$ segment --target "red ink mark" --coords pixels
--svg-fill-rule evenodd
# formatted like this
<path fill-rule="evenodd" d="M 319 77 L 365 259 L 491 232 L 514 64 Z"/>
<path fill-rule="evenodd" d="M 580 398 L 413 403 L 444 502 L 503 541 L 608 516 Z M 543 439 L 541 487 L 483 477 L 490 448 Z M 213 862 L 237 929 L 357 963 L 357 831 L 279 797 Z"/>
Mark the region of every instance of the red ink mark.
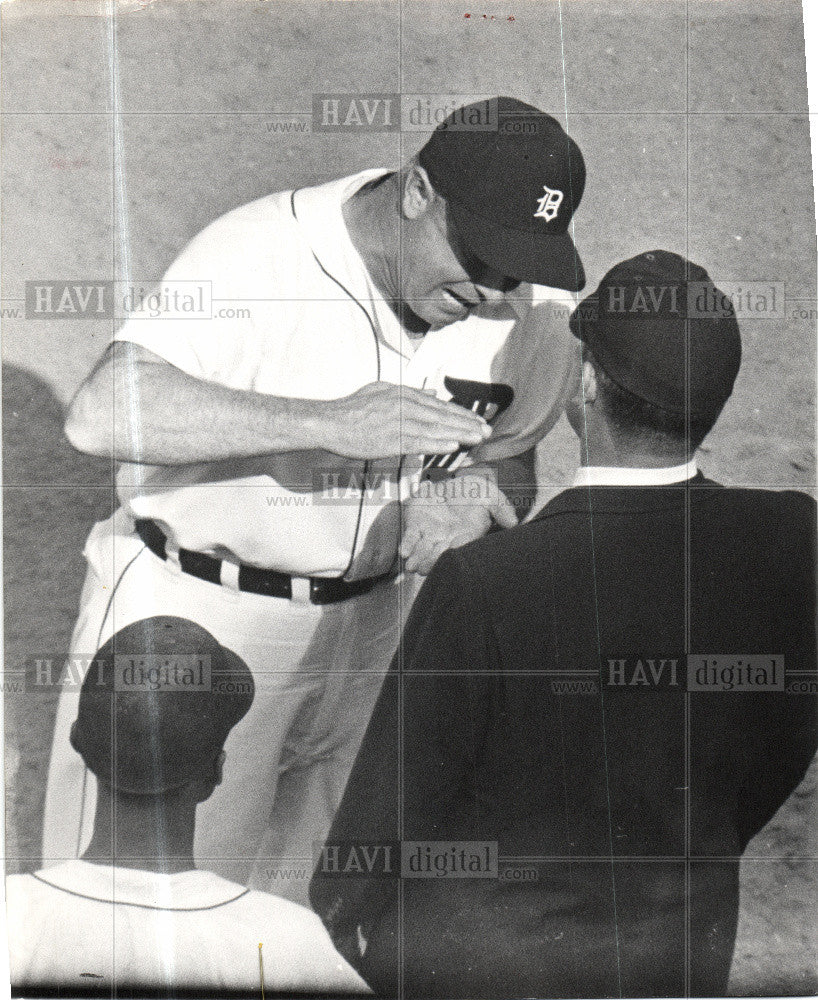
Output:
<path fill-rule="evenodd" d="M 484 14 L 478 16 L 485 20 L 495 21 L 497 18 L 493 15 L 488 15 L 484 13 Z M 517 19 L 512 15 L 505 18 L 508 21 L 514 21 Z M 465 13 L 464 16 L 465 19 L 470 19 L 473 15 L 470 13 Z"/>

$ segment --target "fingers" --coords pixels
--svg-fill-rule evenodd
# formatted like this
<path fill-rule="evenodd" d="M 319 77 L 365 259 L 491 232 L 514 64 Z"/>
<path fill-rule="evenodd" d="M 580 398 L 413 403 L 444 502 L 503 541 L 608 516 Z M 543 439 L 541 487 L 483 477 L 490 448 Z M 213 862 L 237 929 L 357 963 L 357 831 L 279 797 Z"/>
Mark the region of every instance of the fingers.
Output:
<path fill-rule="evenodd" d="M 420 542 L 422 535 L 418 528 L 410 525 L 406 527 L 399 549 L 401 557 L 405 559 L 409 559 Z"/>
<path fill-rule="evenodd" d="M 406 559 L 405 566 L 406 571 L 424 575 L 428 575 L 439 557 L 449 546 L 446 542 L 439 540 L 431 543 L 422 538 Z"/>
<path fill-rule="evenodd" d="M 517 515 L 515 509 L 512 504 L 508 502 L 504 495 L 500 492 L 499 501 L 493 511 L 493 516 L 498 525 L 503 528 L 509 528 L 516 527 L 518 523 Z"/>
<path fill-rule="evenodd" d="M 476 442 L 471 434 L 455 434 L 450 431 L 440 431 L 436 428 L 430 428 L 424 425 L 411 424 L 400 428 L 399 435 L 401 446 L 401 454 L 447 454 L 458 450 L 460 446 L 470 447 L 483 441 L 481 436 Z"/>
<path fill-rule="evenodd" d="M 457 450 L 461 445 L 469 447 L 482 443 L 491 432 L 489 427 L 485 424 L 485 430 L 476 424 L 469 425 L 452 421 L 430 420 L 424 416 L 420 418 L 404 414 L 399 425 L 399 431 L 402 454 L 445 454 Z"/>
<path fill-rule="evenodd" d="M 441 438 L 430 433 L 420 433 L 416 431 L 413 433 L 400 433 L 400 453 L 408 455 L 428 455 L 447 454 L 455 451 L 460 447 L 461 441 L 451 438 Z"/>
<path fill-rule="evenodd" d="M 410 522 L 406 527 L 400 546 L 400 554 L 404 561 L 404 567 L 407 571 L 424 575 L 428 574 L 439 556 L 449 545 L 448 538 L 435 532 L 425 535 L 420 527 Z"/>
<path fill-rule="evenodd" d="M 445 413 L 441 415 L 433 415 L 407 407 L 401 414 L 399 423 L 401 434 L 407 438 L 418 437 L 432 440 L 441 445 L 454 441 L 454 448 L 435 447 L 437 451 L 453 451 L 459 444 L 473 446 L 481 443 L 490 436 L 491 430 L 487 423 L 478 419 L 464 419 L 458 414 Z M 471 416 L 466 411 L 460 410 L 461 413 Z M 434 450 L 428 447 L 422 450 L 430 451 Z"/>
<path fill-rule="evenodd" d="M 448 451 L 455 450 L 460 444 L 470 447 L 480 444 L 489 436 L 490 430 L 486 434 L 478 427 L 457 425 L 446 422 L 431 422 L 427 420 L 408 417 L 400 421 L 398 431 L 403 439 L 417 438 L 438 445 L 434 449 L 427 447 L 421 450 L 428 451 Z M 448 444 L 450 447 L 441 447 Z"/>
<path fill-rule="evenodd" d="M 404 416 L 427 421 L 441 427 L 448 427 L 456 435 L 466 432 L 480 432 L 474 444 L 490 435 L 490 429 L 486 421 L 480 416 L 450 401 L 441 400 L 426 390 L 418 390 L 407 387 L 401 387 L 401 400 Z"/>
<path fill-rule="evenodd" d="M 335 446 L 328 449 L 352 457 L 383 458 L 395 455 L 444 454 L 479 445 L 491 435 L 491 428 L 481 416 L 450 401 L 440 400 L 430 391 L 384 382 L 377 382 L 366 385 L 341 401 L 341 416 L 346 418 L 337 432 L 334 428 L 329 431 Z"/>
<path fill-rule="evenodd" d="M 474 537 L 472 533 L 451 530 L 451 525 L 442 526 L 433 522 L 423 521 L 417 523 L 409 518 L 400 546 L 400 554 L 404 561 L 404 568 L 409 572 L 426 575 L 430 572 L 440 555 L 450 547 L 468 542 Z M 417 516 L 417 512 L 407 511 L 410 516 Z"/>

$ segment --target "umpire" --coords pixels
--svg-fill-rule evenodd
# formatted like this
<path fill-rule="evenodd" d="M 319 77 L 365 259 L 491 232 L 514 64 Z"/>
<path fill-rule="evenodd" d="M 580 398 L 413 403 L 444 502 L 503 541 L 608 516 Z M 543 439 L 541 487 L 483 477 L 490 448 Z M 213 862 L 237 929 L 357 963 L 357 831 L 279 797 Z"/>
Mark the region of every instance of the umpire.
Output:
<path fill-rule="evenodd" d="M 703 269 L 660 249 L 617 265 L 571 319 L 584 353 L 582 388 L 567 411 L 581 444 L 576 484 L 550 501 L 533 521 L 444 554 L 418 596 L 330 834 L 331 848 L 406 840 L 402 885 L 381 866 L 370 876 L 319 866 L 310 894 L 339 948 L 380 995 L 420 998 L 725 996 L 738 918 L 740 856 L 801 780 L 816 750 L 816 700 L 802 674 L 816 669 L 815 501 L 802 493 L 723 487 L 700 473 L 694 455 L 731 393 L 741 357 L 739 330 L 731 308 L 704 316 L 694 307 L 699 291 L 725 302 Z"/>

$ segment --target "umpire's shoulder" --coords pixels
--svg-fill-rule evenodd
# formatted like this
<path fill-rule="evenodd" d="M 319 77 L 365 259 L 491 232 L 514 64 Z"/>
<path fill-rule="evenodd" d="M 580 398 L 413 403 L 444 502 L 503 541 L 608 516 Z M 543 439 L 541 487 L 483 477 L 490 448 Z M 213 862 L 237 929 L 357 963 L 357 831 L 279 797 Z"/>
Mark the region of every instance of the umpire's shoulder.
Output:
<path fill-rule="evenodd" d="M 466 545 L 449 550 L 442 555 L 437 565 L 448 576 L 457 575 L 481 584 L 488 593 L 508 592 L 524 585 L 524 577 L 536 566 L 549 557 L 550 549 L 548 538 L 554 529 L 550 519 L 539 517 L 535 520 L 511 528 L 492 530 L 486 535 Z"/>
<path fill-rule="evenodd" d="M 787 533 L 800 534 L 814 529 L 818 514 L 815 497 L 798 490 L 780 490 L 733 487 L 728 486 L 719 491 L 726 502 L 733 506 L 742 508 L 746 515 L 764 523 L 769 527 L 777 526 L 781 530 Z"/>
<path fill-rule="evenodd" d="M 818 509 L 815 498 L 802 491 L 728 487 L 717 490 L 702 490 L 704 503 L 698 508 L 698 517 L 713 517 L 735 541 L 763 567 L 768 575 L 793 584 L 797 578 L 805 587 L 815 574 L 818 519 Z"/>

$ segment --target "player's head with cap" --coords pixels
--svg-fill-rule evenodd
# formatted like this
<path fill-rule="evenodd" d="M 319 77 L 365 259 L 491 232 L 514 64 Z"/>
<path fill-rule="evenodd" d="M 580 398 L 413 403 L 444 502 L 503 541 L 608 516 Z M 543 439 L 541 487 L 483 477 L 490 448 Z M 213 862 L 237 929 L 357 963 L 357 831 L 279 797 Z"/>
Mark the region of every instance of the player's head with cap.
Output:
<path fill-rule="evenodd" d="M 440 123 L 415 157 L 398 175 L 400 228 L 399 297 L 415 315 L 435 328 L 460 320 L 484 301 L 498 301 L 523 281 L 576 291 L 584 286 L 584 272 L 569 231 L 572 216 L 581 199 L 585 182 L 585 168 L 581 152 L 556 119 L 515 98 L 497 97 L 456 108 Z"/>
<path fill-rule="evenodd" d="M 584 299 L 571 316 L 570 328 L 583 344 L 583 379 L 581 389 L 568 408 L 569 421 L 580 436 L 605 430 L 615 448 L 625 455 L 630 449 L 669 460 L 687 460 L 710 431 L 732 392 L 741 362 L 741 338 L 732 303 L 714 284 L 706 270 L 676 254 L 656 249 L 617 264 L 604 276 L 596 292 Z"/>
<path fill-rule="evenodd" d="M 98 652 L 81 688 L 78 715 L 71 731 L 71 743 L 100 782 L 118 794 L 155 797 L 194 787 L 199 801 L 207 797 L 220 780 L 224 744 L 231 729 L 248 712 L 255 692 L 251 670 L 237 655 L 219 644 L 209 632 L 188 619 L 160 616 L 137 621 L 115 633 Z"/>

